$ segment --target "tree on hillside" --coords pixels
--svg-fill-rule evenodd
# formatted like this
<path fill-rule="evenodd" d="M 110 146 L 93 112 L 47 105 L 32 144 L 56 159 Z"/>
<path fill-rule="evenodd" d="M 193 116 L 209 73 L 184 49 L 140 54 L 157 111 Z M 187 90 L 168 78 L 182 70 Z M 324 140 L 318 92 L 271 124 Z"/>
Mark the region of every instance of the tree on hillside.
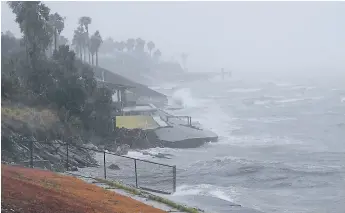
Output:
<path fill-rule="evenodd" d="M 1 53 L 7 55 L 5 54 L 10 54 L 15 49 L 19 49 L 20 47 L 20 43 L 9 30 L 5 33 L 1 32 Z"/>
<path fill-rule="evenodd" d="M 6 33 L 1 32 L 1 92 L 2 98 L 9 98 L 14 95 L 13 94 L 17 93 L 20 85 L 20 79 L 16 72 L 16 68 L 15 61 L 17 60 L 12 60 L 12 59 L 8 57 L 16 52 L 21 50 L 21 48 L 19 40 L 15 38 L 11 32 L 7 31 Z"/>
<path fill-rule="evenodd" d="M 12 10 L 16 17 L 15 21 L 19 24 L 20 29 L 23 34 L 24 38 L 24 42 L 26 49 L 27 60 L 30 61 L 32 67 L 35 68 L 35 64 L 40 57 L 44 55 L 47 48 L 51 41 L 52 33 L 51 27 L 48 22 L 50 9 L 44 4 L 39 1 L 24 1 L 20 2 L 16 1 L 11 1 L 13 2 L 8 2 L 8 4 Z"/>
<path fill-rule="evenodd" d="M 64 20 L 66 20 L 57 13 L 54 13 L 49 16 L 49 23 L 53 30 L 54 39 L 54 48 L 55 52 L 57 50 L 58 40 L 58 36 L 60 35 L 64 28 Z"/>
<path fill-rule="evenodd" d="M 154 53 L 154 55 L 153 53 L 154 58 L 159 59 L 160 58 L 162 54 L 160 50 L 158 48 Z"/>
<path fill-rule="evenodd" d="M 20 44 L 18 39 L 14 41 L 12 37 L 9 38 L 2 34 L 2 50 L 7 50 L 1 53 L 2 95 L 25 104 L 31 104 L 49 108 L 57 111 L 61 121 L 68 126 L 74 125 L 73 121 L 76 119 L 82 122 L 83 128 L 94 132 L 101 136 L 106 136 L 110 134 L 108 130 L 111 125 L 111 100 L 112 92 L 106 88 L 97 88 L 97 83 L 92 68 L 88 65 L 83 63 L 79 60 L 75 60 L 75 53 L 69 49 L 69 46 L 63 45 L 58 46 L 51 59 L 44 56 L 53 35 L 53 31 L 50 27 L 49 22 L 49 8 L 40 2 L 10 2 L 8 3 L 16 16 L 16 20 L 23 34 L 26 49 L 20 48 L 14 50 L 12 43 Z M 82 47 L 84 36 L 83 26 L 75 31 L 73 42 L 76 47 Z M 98 31 L 95 34 L 100 41 L 102 39 Z M 98 52 L 100 45 L 97 45 Z"/>
<path fill-rule="evenodd" d="M 113 45 L 113 49 L 119 51 L 119 47 L 120 43 L 121 42 L 115 41 Z M 102 47 L 104 45 L 105 41 L 102 43 Z"/>
<path fill-rule="evenodd" d="M 104 53 L 112 53 L 114 49 L 117 49 L 117 42 L 113 42 L 115 41 L 110 37 L 109 37 L 105 39 L 100 47 L 100 48 L 99 52 Z M 90 39 L 91 41 L 92 39 L 92 35 Z"/>
<path fill-rule="evenodd" d="M 150 40 L 147 44 L 147 47 L 149 51 L 150 56 L 152 56 L 152 51 L 155 47 L 155 44 L 151 41 Z"/>
<path fill-rule="evenodd" d="M 79 115 L 83 112 L 83 107 L 85 103 L 87 95 L 86 91 L 83 90 L 83 86 L 80 83 L 80 74 L 75 66 L 75 53 L 72 51 L 70 51 L 68 46 L 60 46 L 59 51 L 56 51 L 53 56 L 54 61 L 56 64 L 56 70 L 53 74 L 54 79 L 56 79 L 55 88 L 48 96 L 51 101 L 57 104 L 58 108 L 64 108 L 67 112 L 65 118 L 67 122 L 72 115 Z"/>
<path fill-rule="evenodd" d="M 94 57 L 97 51 L 97 47 L 99 40 L 99 39 L 95 34 L 91 36 L 90 41 L 90 48 L 92 65 L 94 65 Z"/>
<path fill-rule="evenodd" d="M 58 39 L 58 44 L 59 46 L 64 45 L 68 45 L 69 42 L 67 38 L 63 36 L 59 36 Z"/>
<path fill-rule="evenodd" d="M 102 38 L 98 30 L 94 33 L 93 37 L 94 36 L 95 47 L 96 49 L 95 48 L 96 60 L 96 66 L 98 66 L 98 55 L 99 49 L 103 41 L 102 42 Z"/>
<path fill-rule="evenodd" d="M 74 32 L 73 40 L 72 41 L 72 46 L 73 44 L 78 55 L 79 52 L 80 58 L 82 61 L 83 59 L 83 50 L 85 46 L 85 42 L 86 43 L 84 34 L 85 34 L 84 28 L 82 26 L 78 26 L 78 27 Z"/>
<path fill-rule="evenodd" d="M 131 38 L 127 40 L 126 44 L 126 48 L 128 52 L 134 51 L 133 50 L 135 46 L 135 40 L 132 38 Z"/>
<path fill-rule="evenodd" d="M 136 41 L 136 43 L 135 47 L 136 51 L 144 52 L 145 45 L 145 41 L 143 39 L 139 38 L 137 38 Z"/>
<path fill-rule="evenodd" d="M 40 98 L 44 99 L 44 95 L 51 84 L 50 76 L 50 72 L 47 71 L 47 65 L 44 61 L 46 57 L 45 53 L 51 41 L 52 35 L 52 29 L 48 22 L 50 9 L 40 2 L 39 1 L 35 2 L 27 1 L 29 2 L 8 2 L 9 5 L 16 17 L 16 21 L 19 25 L 20 29 L 23 34 L 23 39 L 26 51 L 25 76 L 26 74 L 25 83 L 31 91 Z"/>
<path fill-rule="evenodd" d="M 123 41 L 122 41 L 118 43 L 118 50 L 122 52 L 123 52 L 126 47 L 126 43 Z"/>
<path fill-rule="evenodd" d="M 5 33 L 6 36 L 13 38 L 15 38 L 14 34 L 10 31 L 8 29 Z M 3 34 L 2 31 L 1 33 Z"/>
<path fill-rule="evenodd" d="M 80 26 L 84 26 L 86 31 L 85 39 L 86 41 L 85 46 L 87 47 L 83 50 L 89 50 L 90 45 L 89 32 L 89 25 L 91 24 L 92 20 L 90 17 L 84 16 L 79 19 L 79 24 Z M 89 56 L 89 63 L 91 63 L 91 60 L 90 53 L 88 54 Z M 84 55 L 85 59 L 87 57 Z M 83 53 L 85 54 L 85 52 Z M 86 62 L 86 59 L 85 60 Z"/>

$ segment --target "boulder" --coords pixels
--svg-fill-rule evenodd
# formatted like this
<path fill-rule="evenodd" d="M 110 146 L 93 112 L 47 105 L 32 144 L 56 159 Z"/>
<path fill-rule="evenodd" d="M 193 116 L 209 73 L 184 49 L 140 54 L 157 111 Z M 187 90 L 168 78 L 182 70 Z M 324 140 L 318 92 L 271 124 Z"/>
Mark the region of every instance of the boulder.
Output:
<path fill-rule="evenodd" d="M 56 163 L 61 162 L 62 158 L 58 155 L 47 152 L 49 151 L 43 150 L 40 152 L 40 156 L 44 159 L 49 161 L 53 163 Z"/>
<path fill-rule="evenodd" d="M 112 164 L 108 166 L 109 169 L 114 170 L 120 170 L 119 166 L 115 164 Z"/>
<path fill-rule="evenodd" d="M 55 164 L 52 165 L 52 170 L 56 172 L 65 172 L 65 166 L 63 164 L 59 163 Z"/>
<path fill-rule="evenodd" d="M 115 153 L 119 155 L 124 155 L 128 154 L 128 152 L 130 148 L 131 147 L 127 144 L 123 144 L 119 146 L 118 146 Z"/>
<path fill-rule="evenodd" d="M 172 155 L 168 154 L 159 153 L 153 156 L 159 158 L 172 159 L 169 157 L 167 157 Z"/>
<path fill-rule="evenodd" d="M 78 168 L 74 166 L 72 166 L 71 168 L 70 166 L 70 171 L 78 171 Z"/>
<path fill-rule="evenodd" d="M 102 151 L 105 150 L 105 146 L 103 145 L 99 145 L 98 148 L 98 150 Z"/>
<path fill-rule="evenodd" d="M 98 147 L 91 143 L 87 143 L 89 144 L 85 144 L 82 146 L 88 149 L 97 150 L 98 150 Z"/>
<path fill-rule="evenodd" d="M 109 151 L 110 152 L 116 152 L 118 148 L 115 143 L 113 144 L 107 144 L 104 148 L 104 149 Z"/>

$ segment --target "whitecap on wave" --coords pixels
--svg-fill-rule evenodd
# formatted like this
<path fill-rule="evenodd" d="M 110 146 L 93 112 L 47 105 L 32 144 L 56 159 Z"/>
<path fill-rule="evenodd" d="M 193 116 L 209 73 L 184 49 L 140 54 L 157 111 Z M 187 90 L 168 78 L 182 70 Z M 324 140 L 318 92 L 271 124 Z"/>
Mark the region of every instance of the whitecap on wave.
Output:
<path fill-rule="evenodd" d="M 244 93 L 255 92 L 263 90 L 260 88 L 233 88 L 235 89 L 231 89 L 226 92 L 237 93 Z"/>
<path fill-rule="evenodd" d="M 291 103 L 303 101 L 319 100 L 324 99 L 324 97 L 322 96 L 318 96 L 316 97 L 311 97 L 299 98 L 295 98 L 285 99 L 274 101 L 277 103 Z"/>
<path fill-rule="evenodd" d="M 317 87 L 309 86 L 293 86 L 291 87 L 286 87 L 285 90 L 311 90 L 316 88 Z"/>
<path fill-rule="evenodd" d="M 304 98 L 290 98 L 292 99 L 287 99 L 275 101 L 278 103 L 289 103 L 294 102 L 303 101 L 306 99 Z"/>
<path fill-rule="evenodd" d="M 238 194 L 237 190 L 233 187 L 226 188 L 213 185 L 209 184 L 201 184 L 197 185 L 182 185 L 177 188 L 177 191 L 172 195 L 174 196 L 178 196 L 197 195 L 201 195 L 214 197 L 223 200 L 231 202 L 236 202 L 236 198 Z"/>
<path fill-rule="evenodd" d="M 298 118 L 290 117 L 263 117 L 259 118 L 249 118 L 245 120 L 253 122 L 270 123 L 278 123 L 284 121 L 298 120 L 296 119 Z"/>

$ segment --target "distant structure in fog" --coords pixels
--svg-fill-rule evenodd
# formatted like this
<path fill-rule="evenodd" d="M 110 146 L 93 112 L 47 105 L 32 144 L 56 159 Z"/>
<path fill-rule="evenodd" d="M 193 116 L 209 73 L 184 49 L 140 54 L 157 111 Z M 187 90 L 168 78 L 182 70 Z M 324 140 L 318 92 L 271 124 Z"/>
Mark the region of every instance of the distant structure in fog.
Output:
<path fill-rule="evenodd" d="M 225 77 L 225 75 L 226 75 L 230 77 L 232 77 L 232 71 L 225 71 L 224 68 L 221 68 L 221 73 L 223 81 Z"/>
<path fill-rule="evenodd" d="M 184 71 L 187 71 L 186 62 L 187 62 L 188 54 L 184 53 L 181 54 L 182 64 Z"/>

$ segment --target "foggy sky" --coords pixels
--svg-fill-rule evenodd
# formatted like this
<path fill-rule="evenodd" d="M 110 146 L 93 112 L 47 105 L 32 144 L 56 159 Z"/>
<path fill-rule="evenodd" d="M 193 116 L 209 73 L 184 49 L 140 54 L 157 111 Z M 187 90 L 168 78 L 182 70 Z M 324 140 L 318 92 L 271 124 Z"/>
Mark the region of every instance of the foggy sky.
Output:
<path fill-rule="evenodd" d="M 71 40 L 74 30 L 77 26 L 78 18 L 82 16 L 91 16 L 92 22 L 89 32 L 99 30 L 103 38 L 110 36 L 117 40 L 125 40 L 130 37 L 154 41 L 161 50 L 166 59 L 173 57 L 179 60 L 179 55 L 183 52 L 189 53 L 187 64 L 189 68 L 195 71 L 219 71 L 222 66 L 233 70 L 266 71 L 293 71 L 298 72 L 345 71 L 345 2 L 46 2 L 52 11 L 66 17 L 65 29 L 62 34 Z M 2 2 L 1 17 L 2 31 L 11 30 L 16 36 L 20 35 L 18 26 L 14 21 L 14 16 L 6 4 Z"/>

